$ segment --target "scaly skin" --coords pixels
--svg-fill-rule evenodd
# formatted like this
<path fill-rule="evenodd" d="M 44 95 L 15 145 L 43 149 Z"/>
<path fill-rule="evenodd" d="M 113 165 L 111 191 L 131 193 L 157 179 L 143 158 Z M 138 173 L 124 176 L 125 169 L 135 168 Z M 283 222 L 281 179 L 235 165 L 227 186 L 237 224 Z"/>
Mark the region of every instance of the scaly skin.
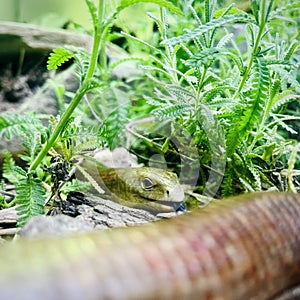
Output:
<path fill-rule="evenodd" d="M 142 208 L 158 213 L 158 212 L 171 211 L 182 203 L 184 199 L 184 189 L 180 184 L 177 175 L 171 171 L 155 168 L 146 167 L 128 168 L 107 168 L 94 160 L 86 158 L 82 165 L 85 169 L 105 191 L 113 195 L 112 200 L 131 207 Z"/>
<path fill-rule="evenodd" d="M 66 300 L 71 299 L 197 299 L 271 299 L 292 286 L 300 284 L 300 195 L 277 193 L 253 195 L 220 201 L 209 208 L 145 226 L 42 240 L 25 240 L 0 247 L 0 298 L 5 300 L 26 299 L 62 299 Z"/>
<path fill-rule="evenodd" d="M 142 167 L 140 168 L 131 168 L 109 169 L 104 172 L 100 175 L 106 186 L 111 192 L 115 193 L 124 200 L 136 203 L 143 203 L 146 201 L 157 201 L 170 203 L 171 202 L 182 202 L 184 199 L 184 190 L 180 185 L 176 174 L 172 172 L 160 169 L 147 167 Z M 149 185 L 147 188 L 142 185 L 144 181 Z M 149 184 L 151 180 L 152 185 Z"/>

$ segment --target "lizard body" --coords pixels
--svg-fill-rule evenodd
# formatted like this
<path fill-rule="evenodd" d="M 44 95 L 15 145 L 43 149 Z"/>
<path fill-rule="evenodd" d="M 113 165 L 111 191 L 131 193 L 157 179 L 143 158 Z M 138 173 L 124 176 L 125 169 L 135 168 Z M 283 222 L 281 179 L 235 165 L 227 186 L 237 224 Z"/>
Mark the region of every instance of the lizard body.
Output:
<path fill-rule="evenodd" d="M 62 299 L 66 300 L 121 299 L 237 299 L 298 299 L 297 288 L 300 284 L 300 195 L 285 193 L 263 193 L 221 200 L 205 209 L 145 226 L 120 229 L 111 231 L 72 235 L 67 237 L 17 241 L 0 247 L 0 298 L 4 300 Z M 286 291 L 294 286 L 294 295 Z M 284 298 L 276 298 L 284 292 Z"/>

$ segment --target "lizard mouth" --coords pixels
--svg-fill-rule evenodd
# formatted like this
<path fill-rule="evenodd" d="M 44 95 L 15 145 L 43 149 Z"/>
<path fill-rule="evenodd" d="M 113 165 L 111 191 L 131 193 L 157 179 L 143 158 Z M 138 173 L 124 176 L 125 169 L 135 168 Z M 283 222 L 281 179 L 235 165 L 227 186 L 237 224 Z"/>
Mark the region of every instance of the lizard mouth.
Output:
<path fill-rule="evenodd" d="M 175 212 L 181 212 L 179 211 L 185 212 L 187 211 L 185 206 L 183 202 L 174 202 L 170 201 L 156 200 L 151 201 L 159 204 L 160 204 L 164 206 L 171 207 L 173 208 Z"/>

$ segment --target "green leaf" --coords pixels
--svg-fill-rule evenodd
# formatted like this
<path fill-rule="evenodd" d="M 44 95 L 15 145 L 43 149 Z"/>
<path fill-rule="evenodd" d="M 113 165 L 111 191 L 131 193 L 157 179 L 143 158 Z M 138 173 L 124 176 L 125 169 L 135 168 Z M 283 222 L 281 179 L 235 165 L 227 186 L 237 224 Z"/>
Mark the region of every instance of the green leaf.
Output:
<path fill-rule="evenodd" d="M 168 9 L 172 12 L 177 14 L 181 14 L 182 16 L 182 11 L 181 13 L 180 9 L 173 5 L 174 4 L 170 1 L 162 0 L 121 0 L 121 3 L 117 10 L 120 11 L 129 6 L 139 3 L 152 3 L 157 4 Z"/>
<path fill-rule="evenodd" d="M 190 105 L 182 104 L 176 104 L 172 105 L 166 105 L 157 109 L 152 113 L 156 116 L 161 120 L 169 118 L 174 118 L 183 114 L 183 113 L 191 110 L 191 106 Z"/>
<path fill-rule="evenodd" d="M 180 36 L 171 38 L 163 41 L 161 44 L 173 45 L 181 43 L 190 41 L 191 40 L 201 36 L 203 34 L 211 30 L 222 27 L 228 24 L 240 22 L 238 23 L 252 23 L 255 21 L 251 17 L 245 14 L 240 15 L 240 14 L 236 15 L 226 15 L 217 19 L 212 20 L 212 21 L 202 25 L 195 29 L 191 31 L 189 31 L 185 34 Z"/>
<path fill-rule="evenodd" d="M 254 64 L 254 78 L 252 83 L 252 87 L 250 97 L 241 109 L 236 115 L 233 119 L 232 124 L 227 136 L 227 151 L 228 157 L 232 155 L 242 140 L 250 133 L 254 126 L 261 116 L 268 99 L 269 81 L 269 72 L 265 63 L 262 59 L 257 58 Z"/>
<path fill-rule="evenodd" d="M 260 175 L 259 171 L 252 163 L 252 162 L 247 161 L 247 166 L 249 170 L 253 176 L 254 177 L 255 189 L 257 191 L 262 191 L 262 184 Z"/>
<path fill-rule="evenodd" d="M 256 20 L 257 24 L 259 23 L 259 4 L 257 0 L 252 0 L 251 2 L 251 6 L 252 12 Z"/>
<path fill-rule="evenodd" d="M 54 49 L 52 53 L 50 53 L 47 63 L 47 70 L 56 69 L 64 63 L 74 57 L 73 53 L 61 47 L 59 48 Z"/>
<path fill-rule="evenodd" d="M 241 177 L 239 177 L 239 180 L 241 184 L 247 193 L 248 192 L 253 192 L 251 193 L 255 192 L 255 190 L 251 184 L 248 180 Z"/>
<path fill-rule="evenodd" d="M 269 161 L 271 158 L 273 154 L 276 144 L 274 142 L 270 144 L 269 144 L 264 147 L 264 151 L 262 155 L 262 159 L 266 161 Z"/>
<path fill-rule="evenodd" d="M 91 183 L 89 182 L 87 182 L 81 181 L 75 178 L 76 179 L 72 179 L 72 181 L 66 182 L 61 189 L 61 191 L 62 193 L 67 195 L 68 194 L 71 192 L 73 192 L 77 191 L 83 193 L 83 192 L 87 192 L 89 191 L 91 187 Z"/>
<path fill-rule="evenodd" d="M 236 88 L 232 86 L 226 85 L 221 85 L 211 89 L 204 93 L 203 98 L 203 103 L 209 102 L 210 103 L 218 94 L 222 94 L 224 91 L 229 90 L 233 92 L 234 92 Z M 219 104 L 223 103 L 222 102 L 222 99 L 219 99 Z M 226 100 L 227 102 L 229 101 L 227 100 Z M 215 104 L 217 103 L 212 103 Z"/>
<path fill-rule="evenodd" d="M 238 8 L 233 6 L 234 7 L 227 8 L 223 8 L 218 10 L 214 12 L 214 18 L 218 18 L 222 16 L 226 11 L 226 15 L 233 15 L 233 14 L 237 15 L 237 14 L 241 15 L 245 14 L 246 15 L 245 11 L 242 10 Z"/>
<path fill-rule="evenodd" d="M 282 13 L 286 11 L 295 11 L 300 8 L 300 2 L 298 1 L 291 1 L 293 2 L 286 5 L 278 5 L 278 6 L 275 10 L 271 12 L 269 16 L 269 20 L 276 18 L 280 18 Z"/>
<path fill-rule="evenodd" d="M 98 22 L 97 9 L 97 8 L 92 0 L 85 0 L 86 3 L 89 9 L 90 15 L 91 15 L 94 27 L 96 27 Z"/>
<path fill-rule="evenodd" d="M 212 63 L 216 58 L 220 57 L 223 50 L 221 48 L 212 47 L 204 50 L 203 50 L 195 55 L 193 55 L 190 59 L 186 60 L 185 64 L 188 66 L 193 67 L 199 67 L 202 65 L 208 66 L 212 64 Z"/>
<path fill-rule="evenodd" d="M 289 60 L 295 51 L 296 49 L 299 45 L 299 41 L 295 40 L 293 40 L 286 52 L 284 58 L 285 61 Z"/>
<path fill-rule="evenodd" d="M 293 172 L 295 169 L 295 167 L 297 159 L 297 155 L 300 150 L 300 143 L 299 143 L 295 145 L 290 155 L 290 157 L 288 161 L 288 168 L 287 173 L 288 183 L 288 187 L 289 191 L 291 191 L 295 193 L 297 193 L 297 190 L 293 182 Z"/>
<path fill-rule="evenodd" d="M 215 3 L 217 2 L 214 1 L 206 0 L 205 3 L 205 8 L 204 6 L 205 14 L 205 21 L 208 22 L 212 20 L 214 12 L 215 7 Z"/>
<path fill-rule="evenodd" d="M 2 168 L 2 176 L 6 179 L 7 179 L 9 183 L 16 185 L 17 185 L 22 178 L 26 175 L 25 171 L 19 167 L 17 167 L 11 153 L 6 150 L 5 150 L 3 154 L 4 154 L 4 160 Z"/>
<path fill-rule="evenodd" d="M 233 60 L 233 61 L 237 66 L 241 74 L 243 73 L 244 69 L 244 67 L 242 59 L 238 54 L 236 54 L 225 48 L 219 47 L 213 47 L 203 50 L 196 54 L 191 56 L 190 58 L 183 62 L 188 66 L 193 67 L 199 67 L 202 65 L 208 66 L 212 64 L 216 59 L 220 59 L 223 57 L 229 58 Z"/>
<path fill-rule="evenodd" d="M 125 92 L 118 88 L 113 88 L 112 91 L 114 96 L 111 100 L 111 105 L 112 110 L 111 110 L 106 118 L 105 123 L 107 131 L 106 132 L 106 138 L 110 148 L 114 148 L 116 145 L 120 145 L 124 139 L 124 128 L 128 121 L 129 110 L 132 104 L 129 101 L 128 96 Z"/>
<path fill-rule="evenodd" d="M 272 66 L 273 69 L 279 74 L 281 81 L 282 82 L 286 81 L 292 88 L 294 88 L 297 93 L 300 93 L 300 84 L 295 75 L 291 72 L 289 72 L 284 69 L 277 66 Z"/>
<path fill-rule="evenodd" d="M 18 214 L 17 225 L 19 227 L 23 227 L 28 221 L 28 220 L 34 216 L 44 214 L 44 205 L 46 197 L 45 189 L 42 186 L 40 180 L 30 177 L 32 176 L 27 176 L 27 177 L 19 181 L 19 183 L 16 187 L 16 203 L 18 204 L 17 208 L 17 216 Z"/>
<path fill-rule="evenodd" d="M 228 167 L 225 172 L 224 177 L 222 184 L 222 196 L 226 197 L 227 196 L 233 195 L 235 193 L 234 186 L 234 180 L 235 174 L 234 174 L 232 166 L 230 167 Z"/>
<path fill-rule="evenodd" d="M 30 132 L 35 131 L 42 132 L 43 125 L 42 124 L 38 117 L 33 114 L 28 113 L 23 115 L 10 113 L 3 113 L 0 117 L 0 139 L 2 139 L 4 135 L 7 139 L 11 139 L 13 137 L 27 136 L 29 131 Z"/>
<path fill-rule="evenodd" d="M 300 96 L 292 93 L 290 91 L 286 91 L 280 94 L 275 97 L 273 106 L 272 107 L 272 111 L 275 111 L 280 107 L 290 102 L 294 101 L 298 99 L 298 101 L 300 100 Z"/>

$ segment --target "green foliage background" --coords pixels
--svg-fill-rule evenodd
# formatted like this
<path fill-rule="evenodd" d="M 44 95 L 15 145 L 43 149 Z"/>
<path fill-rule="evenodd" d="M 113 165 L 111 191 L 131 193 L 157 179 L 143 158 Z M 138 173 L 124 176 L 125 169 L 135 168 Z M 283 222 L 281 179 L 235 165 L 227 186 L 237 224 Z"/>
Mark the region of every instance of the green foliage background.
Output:
<path fill-rule="evenodd" d="M 277 190 L 299 192 L 299 122 L 300 118 L 299 99 L 300 86 L 299 81 L 299 24 L 300 4 L 289 1 L 252 1 L 244 6 L 235 7 L 222 1 L 172 1 L 156 0 L 150 1 L 126 0 L 114 1 L 114 5 L 100 0 L 98 6 L 92 0 L 85 0 L 91 16 L 95 43 L 92 53 L 72 47 L 55 49 L 48 60 L 48 69 L 57 69 L 64 62 L 72 58 L 77 67 L 76 72 L 80 86 L 69 105 L 64 104 L 62 116 L 49 117 L 49 125 L 45 127 L 39 120 L 39 115 L 18 116 L 2 113 L 0 120 L 0 135 L 9 138 L 13 136 L 23 136 L 27 154 L 28 170 L 19 169 L 7 158 L 5 177 L 11 179 L 16 172 L 21 176 L 17 188 L 17 202 L 20 206 L 20 227 L 32 216 L 41 213 L 47 198 L 41 187 L 43 181 L 59 189 L 56 181 L 61 179 L 49 178 L 51 150 L 61 149 L 62 166 L 70 166 L 65 173 L 71 170 L 73 161 L 81 152 L 104 146 L 112 149 L 120 144 L 129 146 L 145 162 L 155 153 L 159 153 L 166 158 L 168 164 L 179 174 L 182 166 L 182 158 L 172 139 L 185 140 L 180 128 L 185 130 L 192 139 L 196 155 L 190 155 L 190 167 L 197 163 L 199 177 L 195 191 L 198 195 L 222 197 L 245 192 Z M 153 117 L 160 121 L 142 131 L 137 128 L 129 130 L 136 120 Z M 116 61 L 109 61 L 105 48 L 115 49 L 127 55 Z M 157 137 L 157 123 L 166 127 L 165 135 Z M 128 62 L 140 67 L 128 73 Z M 145 17 L 140 24 L 140 17 L 130 18 L 137 11 Z M 185 153 L 191 153 L 190 145 L 185 142 Z M 128 140 L 128 132 L 138 138 Z M 188 176 L 182 180 L 189 185 Z M 120 71 L 125 72 L 126 76 L 121 76 Z M 28 140 L 29 127 L 31 134 Z"/>

